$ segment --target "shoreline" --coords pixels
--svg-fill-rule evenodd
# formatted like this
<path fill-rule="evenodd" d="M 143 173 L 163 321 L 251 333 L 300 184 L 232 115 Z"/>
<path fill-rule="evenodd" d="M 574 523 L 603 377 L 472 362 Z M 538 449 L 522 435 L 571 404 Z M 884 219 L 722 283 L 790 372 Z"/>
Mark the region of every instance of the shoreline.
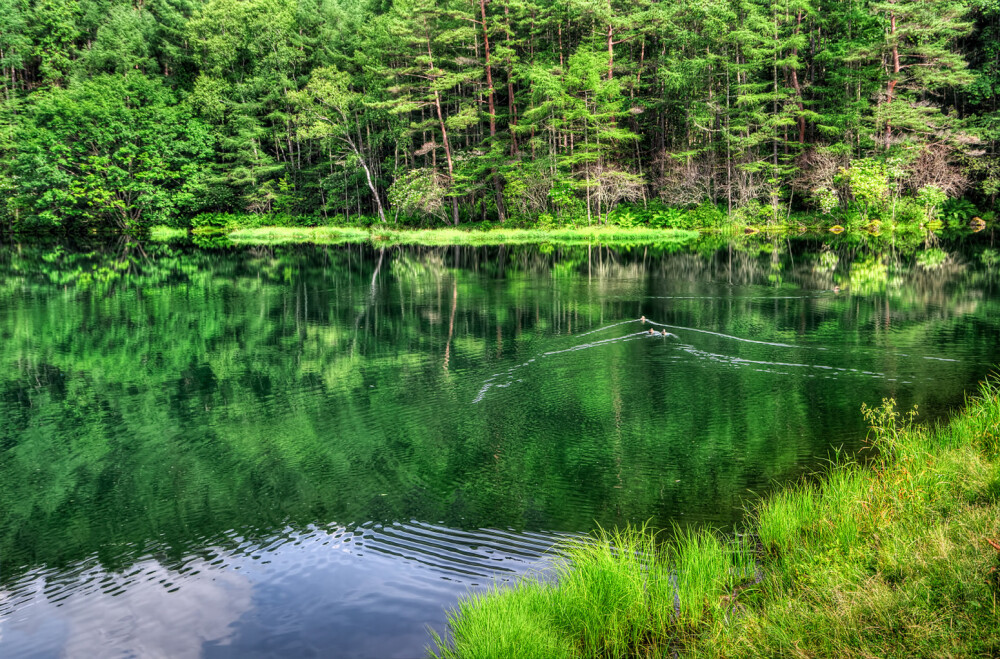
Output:
<path fill-rule="evenodd" d="M 694 240 L 700 235 L 697 230 L 605 227 L 549 229 L 496 229 L 488 230 L 443 228 L 435 229 L 410 229 L 343 227 L 261 227 L 213 231 L 194 231 L 190 235 L 196 237 L 223 237 L 234 244 L 251 245 L 307 244 L 328 245 L 369 242 L 378 245 L 413 245 L 436 246 L 468 245 L 479 246 L 534 244 L 547 242 L 564 244 L 583 245 L 594 243 L 613 244 L 656 243 L 683 244 Z M 157 228 L 151 232 L 151 239 L 160 241 L 178 239 L 189 235 L 186 230 Z"/>
<path fill-rule="evenodd" d="M 535 229 L 494 229 L 487 231 L 444 228 L 440 229 L 392 229 L 380 227 L 368 230 L 344 229 L 331 227 L 302 230 L 266 228 L 256 229 L 239 229 L 228 234 L 229 240 L 234 243 L 249 244 L 284 242 L 311 242 L 317 244 L 335 244 L 339 242 L 358 242 L 360 238 L 378 245 L 412 245 L 435 246 L 470 245 L 478 246 L 531 244 L 548 242 L 581 245 L 596 243 L 608 244 L 641 242 L 683 244 L 696 239 L 700 233 L 695 230 L 635 228 L 625 229 L 614 227 L 601 228 Z"/>
<path fill-rule="evenodd" d="M 161 226 L 151 228 L 151 240 L 163 242 L 191 237 L 208 239 L 223 238 L 234 244 L 253 245 L 309 244 L 330 245 L 349 243 L 372 243 L 376 245 L 413 245 L 436 246 L 469 245 L 478 246 L 550 243 L 574 245 L 601 244 L 683 244 L 705 235 L 718 234 L 736 237 L 755 234 L 772 235 L 797 234 L 838 235 L 846 231 L 841 227 L 823 228 L 788 225 L 746 226 L 720 228 L 708 227 L 685 229 L 593 225 L 589 227 L 571 227 L 547 229 L 495 228 L 484 230 L 477 228 L 442 228 L 408 229 L 385 227 L 290 227 L 268 226 L 252 228 L 180 229 Z M 888 232 L 923 230 L 916 227 L 899 226 L 887 228 Z M 880 231 L 868 226 L 851 230 L 879 236 Z"/>
<path fill-rule="evenodd" d="M 566 657 L 695 655 L 724 656 L 998 656 L 1000 643 L 1000 385 L 984 381 L 977 395 L 945 425 L 915 425 L 914 414 L 897 412 L 892 401 L 862 411 L 870 425 L 874 459 L 862 465 L 852 460 L 835 462 L 817 478 L 786 485 L 748 506 L 748 527 L 731 538 L 709 529 L 677 531 L 666 543 L 645 528 L 599 533 L 592 540 L 567 544 L 551 572 L 466 597 L 451 614 L 447 640 L 434 635 L 437 657 Z"/>

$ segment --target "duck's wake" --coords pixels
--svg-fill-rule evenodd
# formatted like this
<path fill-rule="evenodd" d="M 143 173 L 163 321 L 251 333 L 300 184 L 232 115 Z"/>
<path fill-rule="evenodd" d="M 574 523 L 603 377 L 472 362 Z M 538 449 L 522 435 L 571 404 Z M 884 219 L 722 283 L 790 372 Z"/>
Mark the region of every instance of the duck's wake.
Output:
<path fill-rule="evenodd" d="M 661 323 L 642 316 L 637 319 L 631 319 L 610 324 L 576 335 L 574 339 L 593 336 L 620 327 L 636 324 L 650 328 L 607 338 L 595 338 L 560 349 L 545 351 L 530 359 L 491 376 L 483 384 L 472 403 L 480 403 L 492 389 L 507 388 L 516 383 L 524 381 L 520 371 L 542 359 L 549 359 L 570 353 L 647 339 L 671 339 L 669 348 L 701 362 L 721 364 L 737 368 L 751 368 L 755 371 L 783 375 L 796 375 L 834 379 L 841 376 L 848 376 L 898 381 L 885 373 L 844 366 L 837 366 L 780 359 L 755 358 L 704 349 L 682 340 L 682 335 L 687 332 L 715 337 L 729 341 L 781 349 L 816 351 L 826 351 L 826 347 L 805 345 L 745 338 L 710 330 Z M 910 384 L 910 380 L 901 380 L 905 384 Z M 943 358 L 924 357 L 948 361 Z M 668 328 L 677 332 L 668 332 Z M 683 359 L 679 356 L 672 359 Z"/>

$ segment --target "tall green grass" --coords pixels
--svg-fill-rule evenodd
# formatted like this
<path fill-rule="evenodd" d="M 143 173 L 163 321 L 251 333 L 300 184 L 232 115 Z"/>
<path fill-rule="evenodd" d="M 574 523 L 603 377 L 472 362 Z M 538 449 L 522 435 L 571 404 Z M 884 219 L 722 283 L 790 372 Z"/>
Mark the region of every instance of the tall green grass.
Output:
<path fill-rule="evenodd" d="M 725 596 L 738 584 L 754 577 L 753 549 L 743 540 L 727 538 L 709 531 L 676 530 L 672 539 L 664 541 L 645 527 L 608 532 L 600 531 L 594 539 L 564 544 L 547 581 L 539 577 L 523 579 L 510 588 L 500 587 L 464 599 L 450 617 L 450 639 L 435 637 L 437 657 L 490 657 L 496 659 L 522 657 L 613 657 L 658 656 L 703 622 L 725 616 L 728 606 Z"/>
<path fill-rule="evenodd" d="M 863 464 L 839 459 L 821 477 L 781 489 L 749 508 L 747 533 L 724 536 L 710 530 L 676 530 L 671 537 L 658 537 L 645 528 L 600 533 L 591 541 L 567 545 L 551 573 L 466 598 L 451 615 L 449 639 L 438 638 L 434 653 L 441 657 L 659 657 L 666 656 L 785 657 L 1000 657 L 1000 553 L 988 541 L 1000 542 L 1000 388 L 988 382 L 947 426 L 917 426 L 911 414 L 899 414 L 891 401 L 863 410 L 871 426 L 872 459 Z"/>

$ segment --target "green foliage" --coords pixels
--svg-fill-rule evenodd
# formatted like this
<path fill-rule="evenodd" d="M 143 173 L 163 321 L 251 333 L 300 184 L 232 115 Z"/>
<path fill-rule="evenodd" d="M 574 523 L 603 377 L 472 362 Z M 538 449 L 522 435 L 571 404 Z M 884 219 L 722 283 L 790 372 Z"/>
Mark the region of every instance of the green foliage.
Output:
<path fill-rule="evenodd" d="M 813 194 L 821 214 L 828 215 L 839 206 L 839 200 L 835 192 L 829 188 L 825 187 L 820 187 L 813 190 Z"/>
<path fill-rule="evenodd" d="M 919 252 L 916 257 L 917 265 L 925 270 L 935 270 L 940 268 L 944 265 L 948 258 L 948 253 L 939 248 L 932 248 Z"/>
<path fill-rule="evenodd" d="M 440 173 L 431 169 L 412 170 L 394 182 L 389 191 L 388 197 L 391 205 L 406 215 L 421 215 L 435 217 L 447 222 L 445 204 L 445 200 L 447 192 L 446 183 Z"/>
<path fill-rule="evenodd" d="M 722 225 L 726 219 L 726 214 L 716 205 L 706 201 L 702 203 L 688 213 L 694 226 L 701 227 L 717 227 Z"/>
<path fill-rule="evenodd" d="M 650 215 L 649 222 L 650 226 L 660 228 L 693 228 L 695 219 L 691 213 L 684 209 L 674 208 L 656 207 L 650 209 Z"/>
<path fill-rule="evenodd" d="M 754 200 L 749 203 L 737 209 L 733 214 L 733 219 L 737 224 L 752 225 L 763 225 L 773 223 L 775 218 L 774 213 L 774 207 L 763 203 L 757 200 Z"/>
<path fill-rule="evenodd" d="M 841 168 L 837 179 L 838 183 L 846 186 L 860 213 L 861 221 L 866 221 L 872 213 L 878 213 L 882 208 L 889 194 L 889 178 L 884 163 L 869 157 L 852 161 L 849 168 Z"/>
<path fill-rule="evenodd" d="M 637 226 L 641 221 L 640 217 L 632 208 L 618 208 L 609 215 L 609 222 L 614 225 L 624 228 L 631 228 Z"/>
<path fill-rule="evenodd" d="M 25 123 L 13 169 L 16 178 L 17 203 L 27 210 L 20 222 L 30 227 L 75 229 L 109 224 L 126 231 L 138 231 L 169 220 L 172 214 L 196 211 L 202 203 L 199 194 L 211 142 L 204 124 L 173 103 L 172 93 L 160 83 L 133 72 L 125 77 L 101 75 L 65 90 L 57 89 L 35 97 L 31 118 Z"/>
<path fill-rule="evenodd" d="M 911 225 L 916 226 L 928 221 L 928 207 L 918 199 L 906 198 L 902 198 L 897 203 L 895 207 L 895 215 L 897 223 L 903 225 Z"/>
<path fill-rule="evenodd" d="M 780 224 L 797 211 L 856 215 L 859 223 L 895 214 L 901 200 L 932 184 L 952 195 L 966 189 L 983 209 L 1000 200 L 997 7 L 989 2 L 902 0 L 842 3 L 829 0 L 672 2 L 459 2 L 455 0 L 389 0 L 381 2 L 258 0 L 154 0 L 136 5 L 69 0 L 0 0 L 0 195 L 0 223 L 21 230 L 142 230 L 150 219 L 182 225 L 201 210 L 365 223 L 369 217 L 424 226 L 440 220 L 532 224 L 546 212 L 559 224 L 616 222 L 614 209 L 658 199 L 681 210 L 708 203 L 734 215 L 733 223 Z M 104 76 L 159 85 L 156 102 L 130 108 L 134 122 L 165 125 L 163 148 L 136 126 L 121 133 L 137 147 L 136 156 L 105 154 L 103 145 L 61 174 L 51 169 L 56 156 L 29 163 L 38 154 L 37 132 L 58 97 L 65 115 L 77 104 L 79 121 L 106 121 L 108 99 L 121 94 Z M 62 133 L 45 138 L 50 143 L 77 138 Z M 420 179 L 419 194 L 400 193 Z M 164 114 L 148 123 L 140 114 Z"/>
<path fill-rule="evenodd" d="M 926 220 L 932 221 L 936 218 L 938 210 L 947 200 L 947 196 L 943 190 L 939 187 L 934 185 L 925 185 L 918 192 L 917 199 L 918 203 L 923 207 Z"/>
<path fill-rule="evenodd" d="M 239 223 L 239 215 L 227 213 L 201 213 L 190 219 L 190 226 L 195 229 L 206 230 L 216 230 L 225 229 L 237 226 Z"/>
<path fill-rule="evenodd" d="M 957 228 L 966 226 L 969 222 L 978 212 L 975 206 L 969 200 L 962 198 L 950 199 L 944 203 L 941 209 L 940 214 L 942 220 L 949 228 Z"/>

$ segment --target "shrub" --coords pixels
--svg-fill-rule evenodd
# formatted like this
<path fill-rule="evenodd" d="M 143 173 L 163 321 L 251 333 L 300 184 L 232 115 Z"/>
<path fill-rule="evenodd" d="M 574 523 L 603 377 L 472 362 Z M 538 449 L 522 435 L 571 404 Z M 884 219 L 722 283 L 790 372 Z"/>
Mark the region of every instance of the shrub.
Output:
<path fill-rule="evenodd" d="M 850 194 L 854 200 L 860 213 L 862 221 L 866 221 L 871 213 L 878 212 L 882 207 L 889 192 L 889 178 L 884 164 L 871 158 L 862 158 L 851 162 L 850 168 L 841 168 L 835 180 L 838 184 L 845 185 L 849 188 Z"/>
<path fill-rule="evenodd" d="M 625 228 L 631 228 L 640 224 L 643 220 L 637 214 L 634 209 L 630 208 L 619 207 L 612 212 L 609 217 L 611 224 Z"/>
<path fill-rule="evenodd" d="M 194 229 L 205 231 L 213 229 L 223 229 L 237 223 L 236 216 L 229 213 L 208 212 L 201 213 L 190 219 L 190 226 Z"/>
<path fill-rule="evenodd" d="M 446 180 L 440 173 L 433 169 L 427 168 L 413 169 L 394 181 L 389 189 L 388 194 L 390 205 L 398 209 L 404 216 L 425 215 L 436 217 L 443 221 L 447 221 L 447 212 L 445 208 L 445 199 L 447 195 Z"/>
<path fill-rule="evenodd" d="M 694 219 L 692 215 L 684 209 L 676 208 L 664 208 L 660 207 L 651 211 L 649 215 L 649 226 L 656 228 L 679 228 L 681 229 L 692 228 Z"/>
<path fill-rule="evenodd" d="M 813 196 L 822 214 L 828 215 L 839 206 L 839 201 L 836 193 L 828 187 L 821 187 L 813 190 Z"/>
<path fill-rule="evenodd" d="M 774 207 L 769 204 L 765 204 L 757 200 L 751 200 L 749 203 L 737 209 L 733 214 L 733 219 L 737 224 L 755 225 L 768 224 L 773 222 L 775 218 L 775 214 Z"/>
<path fill-rule="evenodd" d="M 977 210 L 974 204 L 963 198 L 958 199 L 950 199 L 945 202 L 941 209 L 941 220 L 950 228 L 959 228 L 968 224 L 969 220 L 977 214 Z"/>
<path fill-rule="evenodd" d="M 905 224 L 919 224 L 925 221 L 926 217 L 926 212 L 925 207 L 918 199 L 904 198 L 899 200 L 895 210 L 895 218 L 898 223 Z"/>
<path fill-rule="evenodd" d="M 722 225 L 727 219 L 726 213 L 717 206 L 709 201 L 705 201 L 694 209 L 688 213 L 690 217 L 693 226 L 702 227 L 717 227 Z"/>
<path fill-rule="evenodd" d="M 927 185 L 918 190 L 917 200 L 924 210 L 925 217 L 929 222 L 936 217 L 938 209 L 946 202 L 947 196 L 941 188 L 935 185 Z"/>

